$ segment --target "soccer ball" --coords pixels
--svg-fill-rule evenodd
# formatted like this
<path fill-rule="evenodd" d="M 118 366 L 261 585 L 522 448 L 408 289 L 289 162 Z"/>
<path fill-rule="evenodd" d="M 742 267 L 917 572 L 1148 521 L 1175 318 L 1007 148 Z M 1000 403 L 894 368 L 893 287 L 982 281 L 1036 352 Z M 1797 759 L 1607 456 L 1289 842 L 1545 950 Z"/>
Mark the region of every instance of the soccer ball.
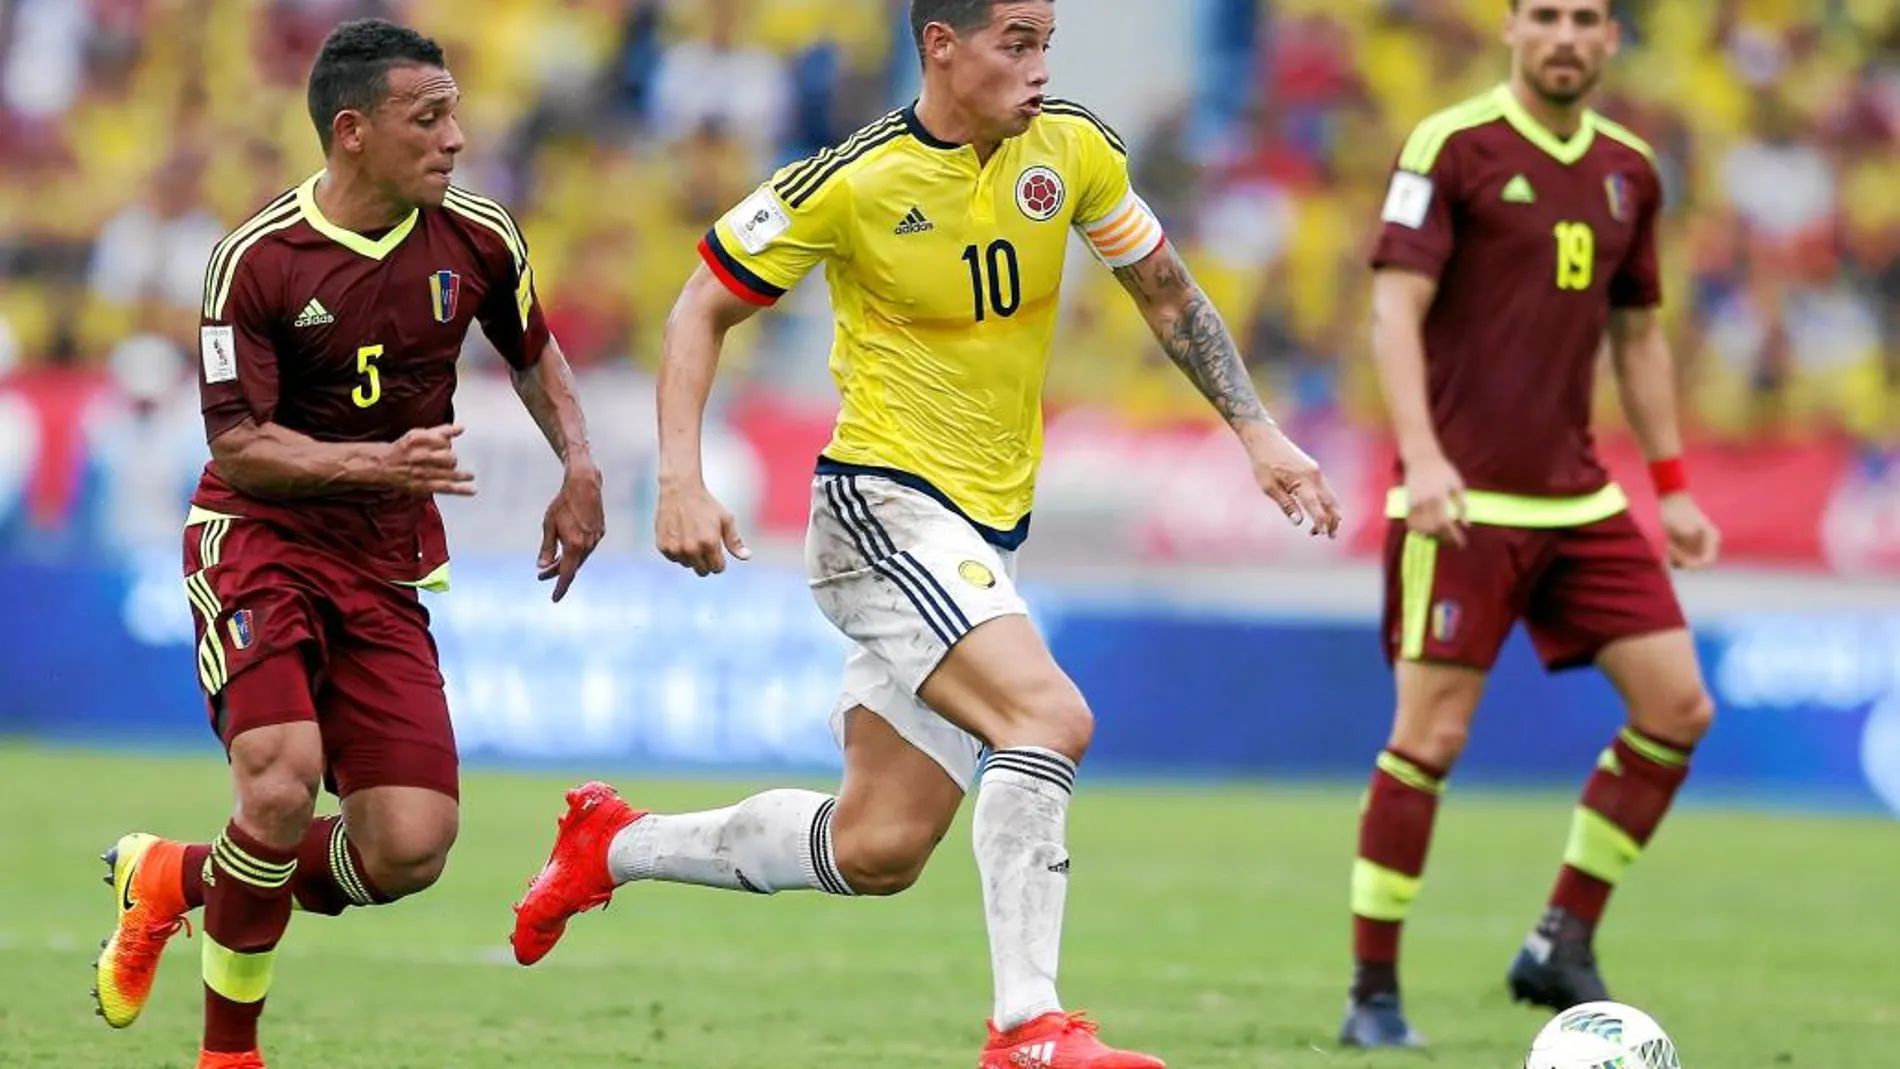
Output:
<path fill-rule="evenodd" d="M 1558 1014 L 1536 1035 L 1522 1069 L 1682 1069 L 1673 1041 L 1653 1018 L 1634 1007 L 1610 1001 L 1596 1001 L 1577 1005 Z"/>

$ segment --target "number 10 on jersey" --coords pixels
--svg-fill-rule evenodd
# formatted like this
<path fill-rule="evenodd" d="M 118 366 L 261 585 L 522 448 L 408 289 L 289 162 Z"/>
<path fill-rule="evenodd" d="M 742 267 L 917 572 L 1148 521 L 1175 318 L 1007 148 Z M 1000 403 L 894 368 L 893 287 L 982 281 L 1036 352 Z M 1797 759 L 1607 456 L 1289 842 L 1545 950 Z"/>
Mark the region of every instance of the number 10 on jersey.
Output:
<path fill-rule="evenodd" d="M 961 258 L 967 263 L 970 277 L 975 322 L 983 322 L 989 312 L 1005 318 L 1012 316 L 1020 306 L 1020 273 L 1017 253 L 1012 243 L 1002 238 L 991 242 L 985 250 L 974 244 L 966 246 Z"/>

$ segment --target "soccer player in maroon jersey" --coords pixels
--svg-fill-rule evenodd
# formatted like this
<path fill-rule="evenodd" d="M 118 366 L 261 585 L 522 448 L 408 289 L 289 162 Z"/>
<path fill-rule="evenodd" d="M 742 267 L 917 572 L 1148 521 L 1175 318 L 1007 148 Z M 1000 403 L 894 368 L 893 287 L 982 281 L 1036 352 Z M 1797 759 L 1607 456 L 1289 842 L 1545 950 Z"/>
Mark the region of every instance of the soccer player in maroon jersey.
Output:
<path fill-rule="evenodd" d="M 309 78 L 308 106 L 326 156 L 326 168 L 272 202 L 217 246 L 206 271 L 202 330 L 202 404 L 212 456 L 193 498 L 184 541 L 185 587 L 197 621 L 197 668 L 213 726 L 229 752 L 237 813 L 212 843 L 191 845 L 135 832 L 106 854 L 120 917 L 98 963 L 98 1011 L 115 1028 L 131 1024 L 146 1003 L 161 950 L 189 910 L 202 904 L 205 1019 L 199 1069 L 250 1069 L 263 1065 L 256 1036 L 277 945 L 294 907 L 326 915 L 419 893 L 439 877 L 458 828 L 458 762 L 437 656 L 419 590 L 446 587 L 449 554 L 434 494 L 473 494 L 473 477 L 457 463 L 452 405 L 458 354 L 473 321 L 510 365 L 517 392 L 565 465 L 565 480 L 544 518 L 539 573 L 559 601 L 604 531 L 600 484 L 567 364 L 547 329 L 520 230 L 500 204 L 450 185 L 463 138 L 455 117 L 459 91 L 435 42 L 385 21 L 343 23 L 325 41 Z M 341 798 L 341 815 L 312 819 L 320 783 Z"/>
<path fill-rule="evenodd" d="M 1691 497 L 1681 462 L 1670 353 L 1655 311 L 1661 299 L 1655 238 L 1662 191 L 1649 146 L 1584 105 L 1619 37 L 1608 0 L 1511 0 L 1505 35 L 1514 59 L 1509 84 L 1424 120 L 1403 147 L 1384 205 L 1374 264 L 1374 350 L 1398 442 L 1402 483 L 1389 496 L 1384 638 L 1396 681 L 1396 719 L 1369 786 L 1352 881 L 1356 970 L 1341 1042 L 1364 1047 L 1420 1044 L 1401 1012 L 1397 967 L 1401 924 L 1419 888 L 1438 798 L 1464 743 L 1489 670 L 1509 630 L 1521 619 L 1548 671 L 1596 665 L 1620 691 L 1629 715 L 1585 785 L 1547 910 L 1508 972 L 1513 997 L 1557 1009 L 1605 996 L 1591 941 L 1613 886 L 1661 821 L 1713 716 L 1696 653 L 1666 569 L 1629 514 L 1626 497 L 1595 456 L 1589 425 L 1594 369 L 1606 333 L 1624 411 L 1650 463 L 1672 565 L 1697 568 L 1715 560 L 1719 535 Z"/>

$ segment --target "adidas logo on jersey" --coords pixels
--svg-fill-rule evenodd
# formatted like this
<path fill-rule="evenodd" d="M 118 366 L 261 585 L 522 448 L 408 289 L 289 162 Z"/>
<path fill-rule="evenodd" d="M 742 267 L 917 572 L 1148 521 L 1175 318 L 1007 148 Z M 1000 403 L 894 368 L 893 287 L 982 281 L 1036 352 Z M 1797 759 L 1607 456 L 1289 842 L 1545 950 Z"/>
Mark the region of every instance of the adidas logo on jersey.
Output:
<path fill-rule="evenodd" d="M 1528 179 L 1522 174 L 1518 174 L 1507 183 L 1502 191 L 1501 198 L 1505 203 L 1534 203 L 1536 199 L 1535 193 Z"/>
<path fill-rule="evenodd" d="M 334 318 L 316 298 L 312 298 L 304 307 L 293 323 L 293 327 L 300 328 L 330 324 L 334 322 Z"/>
<path fill-rule="evenodd" d="M 925 232 L 934 229 L 934 224 L 925 217 L 919 208 L 913 206 L 895 228 L 894 233 L 900 236 Z"/>

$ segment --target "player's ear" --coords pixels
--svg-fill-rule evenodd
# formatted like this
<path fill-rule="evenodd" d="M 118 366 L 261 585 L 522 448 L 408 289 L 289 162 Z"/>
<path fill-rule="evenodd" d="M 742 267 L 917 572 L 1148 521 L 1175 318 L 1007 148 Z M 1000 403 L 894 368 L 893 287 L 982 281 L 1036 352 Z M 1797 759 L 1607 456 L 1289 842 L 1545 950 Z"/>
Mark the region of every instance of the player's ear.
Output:
<path fill-rule="evenodd" d="M 348 152 L 361 152 L 363 145 L 367 123 L 367 116 L 351 108 L 337 112 L 332 121 L 332 143 L 336 148 Z"/>
<path fill-rule="evenodd" d="M 932 22 L 926 25 L 923 32 L 923 44 L 922 51 L 926 61 L 947 62 L 957 40 L 956 31 L 946 23 Z"/>

